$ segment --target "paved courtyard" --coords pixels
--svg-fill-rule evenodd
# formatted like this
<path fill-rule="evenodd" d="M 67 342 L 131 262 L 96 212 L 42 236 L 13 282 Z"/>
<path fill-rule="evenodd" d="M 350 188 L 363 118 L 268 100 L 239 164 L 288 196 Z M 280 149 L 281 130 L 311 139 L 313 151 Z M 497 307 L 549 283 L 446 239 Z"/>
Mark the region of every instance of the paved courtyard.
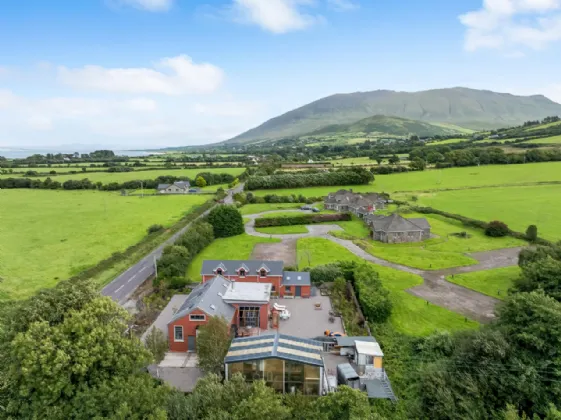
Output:
<path fill-rule="evenodd" d="M 340 317 L 335 317 L 335 323 L 329 323 L 329 311 L 332 309 L 329 297 L 325 296 L 321 296 L 316 289 L 311 298 L 307 299 L 280 299 L 276 301 L 281 305 L 286 306 L 291 315 L 290 319 L 280 321 L 279 330 L 280 334 L 285 334 L 303 338 L 313 338 L 323 335 L 325 330 L 344 332 Z M 315 309 L 315 303 L 321 303 L 321 309 Z"/>

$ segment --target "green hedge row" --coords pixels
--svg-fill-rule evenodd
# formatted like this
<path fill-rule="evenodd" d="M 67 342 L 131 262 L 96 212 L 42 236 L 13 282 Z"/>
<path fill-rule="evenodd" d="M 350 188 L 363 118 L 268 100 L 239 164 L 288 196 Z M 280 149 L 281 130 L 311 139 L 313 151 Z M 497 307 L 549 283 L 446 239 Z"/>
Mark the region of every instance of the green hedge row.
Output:
<path fill-rule="evenodd" d="M 351 221 L 351 213 L 341 213 L 339 214 L 308 214 L 296 216 L 272 218 L 259 218 L 255 219 L 255 227 L 261 228 L 262 227 L 284 226 L 293 225 L 303 225 L 327 222 L 344 221 Z"/>
<path fill-rule="evenodd" d="M 183 217 L 175 224 L 164 232 L 160 231 L 149 234 L 137 243 L 131 246 L 122 252 L 116 252 L 106 259 L 72 277 L 71 279 L 87 279 L 92 278 L 105 271 L 111 268 L 115 265 L 139 253 L 143 255 L 147 254 L 151 251 L 164 240 L 198 218 L 204 213 L 216 205 L 216 200 L 223 198 L 224 194 L 219 193 L 216 198 L 211 199 L 196 208 L 191 212 Z"/>
<path fill-rule="evenodd" d="M 303 188 L 317 186 L 333 186 L 356 185 L 361 185 L 370 183 L 374 178 L 370 172 L 361 167 L 345 170 L 339 170 L 334 172 L 306 173 L 302 174 L 294 173 L 263 176 L 253 176 L 249 177 L 245 185 L 245 190 L 271 189 Z"/>
<path fill-rule="evenodd" d="M 479 228 L 485 230 L 489 225 L 489 223 L 457 214 L 445 212 L 431 207 L 424 207 L 412 206 L 411 209 L 419 213 L 426 214 L 436 214 L 462 222 L 465 226 Z M 508 235 L 515 238 L 524 240 L 528 240 L 527 234 L 515 231 L 509 229 Z M 542 245 L 553 245 L 550 241 L 538 237 L 534 242 L 534 243 Z"/>

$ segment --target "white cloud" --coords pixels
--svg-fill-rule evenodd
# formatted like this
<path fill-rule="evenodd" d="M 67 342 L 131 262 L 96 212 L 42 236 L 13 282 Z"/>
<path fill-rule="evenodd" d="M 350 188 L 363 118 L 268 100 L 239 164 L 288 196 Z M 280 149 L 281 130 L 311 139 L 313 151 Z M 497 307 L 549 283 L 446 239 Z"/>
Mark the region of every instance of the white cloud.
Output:
<path fill-rule="evenodd" d="M 169 10 L 172 6 L 175 0 L 120 0 L 121 3 L 127 5 L 152 12 L 158 12 L 165 11 Z"/>
<path fill-rule="evenodd" d="M 321 17 L 308 14 L 302 11 L 304 7 L 314 5 L 314 0 L 234 0 L 233 10 L 237 19 L 243 22 L 255 24 L 266 30 L 277 34 L 281 34 L 304 29 L 322 20 Z"/>
<path fill-rule="evenodd" d="M 185 55 L 175 57 L 162 59 L 152 68 L 106 68 L 99 66 L 89 65 L 82 68 L 70 69 L 63 66 L 59 67 L 58 72 L 59 81 L 69 86 L 80 89 L 136 94 L 153 94 L 176 95 L 212 93 L 217 90 L 223 82 L 224 74 L 220 68 L 208 63 L 195 64 L 191 58 Z"/>
<path fill-rule="evenodd" d="M 345 11 L 354 10 L 358 8 L 359 8 L 359 4 L 353 1 L 349 0 L 328 0 L 328 4 L 334 9 L 338 11 Z"/>
<path fill-rule="evenodd" d="M 193 106 L 193 111 L 199 114 L 210 116 L 233 117 L 242 117 L 254 115 L 262 109 L 262 104 L 255 102 L 247 102 L 226 101 L 222 102 L 217 102 L 202 104 L 204 103 L 198 103 Z"/>
<path fill-rule="evenodd" d="M 535 49 L 542 49 L 552 42 L 561 41 L 561 0 L 484 0 L 482 8 L 478 10 L 469 12 L 459 16 L 460 22 L 466 27 L 465 44 L 465 50 L 474 51 L 480 49 L 496 49 L 520 46 Z"/>

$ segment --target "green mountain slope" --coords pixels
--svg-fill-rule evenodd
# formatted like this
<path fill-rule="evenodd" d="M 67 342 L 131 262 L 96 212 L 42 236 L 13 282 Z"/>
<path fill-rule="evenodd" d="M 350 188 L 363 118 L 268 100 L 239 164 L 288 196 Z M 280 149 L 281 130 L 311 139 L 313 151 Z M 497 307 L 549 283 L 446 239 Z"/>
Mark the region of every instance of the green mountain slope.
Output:
<path fill-rule="evenodd" d="M 373 115 L 383 115 L 444 124 L 452 124 L 476 130 L 490 129 L 518 125 L 528 120 L 541 119 L 550 115 L 561 115 L 561 105 L 556 103 L 541 95 L 527 96 L 517 96 L 509 94 L 463 88 L 452 88 L 413 92 L 399 92 L 384 90 L 333 95 L 316 101 L 272 119 L 259 126 L 225 142 L 228 143 L 250 143 L 261 140 L 274 139 L 290 136 L 298 136 L 335 124 L 348 124 Z"/>
<path fill-rule="evenodd" d="M 397 117 L 391 117 L 380 115 L 375 115 L 350 124 L 341 124 L 329 125 L 318 130 L 313 131 L 308 135 L 322 135 L 327 134 L 332 135 L 346 133 L 361 133 L 400 136 L 417 135 L 420 137 L 427 137 L 437 135 L 447 135 L 460 134 L 459 130 L 439 125 Z"/>

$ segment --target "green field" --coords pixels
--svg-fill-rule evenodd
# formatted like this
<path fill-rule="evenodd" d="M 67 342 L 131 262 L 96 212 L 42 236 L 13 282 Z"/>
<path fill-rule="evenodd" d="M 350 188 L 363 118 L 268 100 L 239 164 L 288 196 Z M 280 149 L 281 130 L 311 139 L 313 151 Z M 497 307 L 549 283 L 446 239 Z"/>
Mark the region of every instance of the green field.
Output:
<path fill-rule="evenodd" d="M 202 265 L 204 260 L 220 259 L 245 260 L 250 259 L 251 254 L 255 245 L 259 243 L 269 243 L 280 242 L 280 239 L 271 239 L 252 236 L 245 234 L 227 238 L 220 238 L 215 240 L 193 259 L 187 270 L 186 277 L 193 281 L 201 281 L 201 273 Z"/>
<path fill-rule="evenodd" d="M 239 209 L 242 215 L 258 214 L 259 213 L 276 210 L 291 209 L 298 209 L 305 204 L 299 203 L 277 203 L 273 204 L 267 203 L 261 204 L 249 204 L 245 205 Z"/>
<path fill-rule="evenodd" d="M 368 157 L 355 157 L 353 158 L 349 158 L 339 159 L 331 161 L 335 166 L 350 166 L 354 165 L 359 166 L 376 166 L 378 165 L 376 160 L 372 160 Z"/>
<path fill-rule="evenodd" d="M 559 136 L 555 136 L 537 139 L 531 140 L 527 142 L 523 142 L 525 143 L 538 144 L 561 144 L 561 135 L 557 135 Z"/>
<path fill-rule="evenodd" d="M 89 191 L 53 191 L 19 189 L 15 190 L 0 190 L 0 218 L 1 222 L 0 249 L 0 299 L 13 298 L 18 299 L 26 297 L 44 287 L 52 287 L 59 281 L 76 274 L 110 256 L 113 252 L 122 251 L 141 240 L 146 234 L 147 228 L 153 224 L 172 225 L 195 206 L 209 200 L 208 196 L 123 197 L 116 193 Z"/>
<path fill-rule="evenodd" d="M 521 270 L 517 265 L 512 267 L 507 267 L 462 274 L 457 274 L 453 276 L 447 276 L 446 279 L 451 282 L 493 297 L 500 299 L 505 299 L 509 290 L 512 286 L 514 281 L 520 276 Z"/>
<path fill-rule="evenodd" d="M 81 173 L 64 175 L 51 176 L 52 179 L 62 183 L 68 179 L 79 180 L 86 178 L 93 182 L 99 181 L 103 183 L 132 181 L 137 180 L 153 180 L 160 176 L 164 176 L 187 177 L 193 179 L 199 172 L 226 173 L 235 176 L 239 175 L 245 171 L 245 168 L 216 168 L 208 169 L 167 169 L 143 171 L 123 172 L 110 173 L 104 172 Z M 3 174 L 0 177 L 5 178 L 13 177 L 15 175 Z M 37 177 L 37 179 L 46 179 L 48 175 Z"/>
<path fill-rule="evenodd" d="M 432 193 L 419 195 L 419 204 L 436 208 L 445 211 L 462 215 L 483 221 L 500 220 L 508 224 L 511 229 L 522 232 L 531 224 L 537 224 L 539 231 L 539 236 L 549 240 L 556 241 L 561 239 L 561 219 L 559 215 L 559 209 L 561 205 L 561 185 L 537 185 L 539 186 L 524 187 L 485 188 L 481 189 Z"/>
<path fill-rule="evenodd" d="M 464 254 L 467 253 L 485 251 L 504 248 L 508 248 L 527 245 L 527 242 L 512 237 L 494 238 L 486 236 L 482 230 L 463 226 L 460 222 L 437 215 L 408 214 L 404 217 L 425 217 L 431 226 L 431 233 L 439 236 L 419 243 L 387 244 L 371 240 L 364 240 L 355 242 L 370 254 L 386 260 L 411 267 L 428 270 L 436 270 L 460 266 L 467 266 L 477 264 L 476 260 Z M 461 238 L 451 235 L 460 232 L 466 232 L 470 238 Z"/>
<path fill-rule="evenodd" d="M 437 141 L 434 141 L 427 144 L 428 146 L 437 145 L 439 146 L 444 145 L 458 143 L 463 141 L 467 141 L 469 139 L 461 138 L 452 138 L 454 139 L 449 139 Z"/>
<path fill-rule="evenodd" d="M 561 181 L 561 162 L 547 162 L 517 165 L 489 165 L 485 166 L 427 170 L 422 172 L 414 172 L 386 175 L 376 175 L 374 183 L 366 185 L 336 186 L 289 189 L 263 190 L 252 191 L 256 195 L 261 196 L 269 194 L 285 195 L 296 194 L 301 194 L 308 197 L 315 196 L 324 196 L 340 189 L 351 189 L 355 192 L 386 192 L 390 193 L 402 191 L 426 191 L 451 189 L 474 188 L 499 185 L 520 185 L 551 181 Z"/>
<path fill-rule="evenodd" d="M 275 235 L 280 234 L 282 235 L 287 234 L 301 234 L 308 233 L 308 229 L 303 225 L 291 225 L 287 226 L 275 226 L 271 227 L 255 228 L 256 231 L 262 233 Z"/>
<path fill-rule="evenodd" d="M 393 306 L 390 322 L 400 332 L 416 336 L 428 335 L 439 330 L 452 331 L 479 327 L 477 323 L 470 320 L 466 321 L 464 316 L 460 315 L 441 307 L 433 305 L 427 305 L 425 301 L 409 294 L 405 290 L 423 283 L 422 277 L 389 268 L 375 265 L 385 288 L 389 291 Z M 360 262 L 364 261 L 343 247 L 328 240 L 319 238 L 304 238 L 298 240 L 297 245 L 299 265 L 300 269 L 310 266 L 316 266 L 344 260 Z"/>

